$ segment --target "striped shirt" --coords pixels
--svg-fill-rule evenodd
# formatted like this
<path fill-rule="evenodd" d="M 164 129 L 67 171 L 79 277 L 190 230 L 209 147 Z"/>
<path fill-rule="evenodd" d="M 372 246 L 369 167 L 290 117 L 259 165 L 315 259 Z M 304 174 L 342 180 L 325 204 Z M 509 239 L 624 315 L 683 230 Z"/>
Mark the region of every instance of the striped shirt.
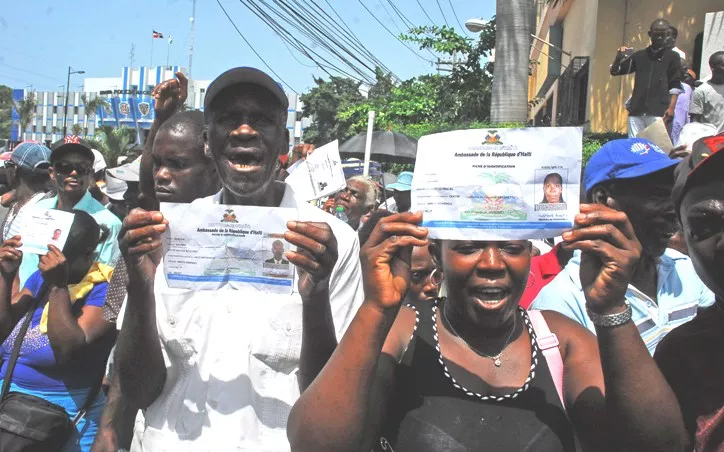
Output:
<path fill-rule="evenodd" d="M 632 308 L 632 317 L 649 351 L 653 355 L 656 347 L 663 337 L 676 327 L 694 318 L 698 309 L 713 305 L 715 299 L 713 294 L 701 281 L 696 274 L 690 259 L 686 256 L 672 249 L 667 249 L 657 264 L 658 277 L 657 288 L 658 303 L 630 284 L 625 296 Z M 574 256 L 560 274 L 543 289 L 534 301 L 530 309 L 556 311 L 574 320 L 595 333 L 595 328 L 586 312 L 586 303 L 579 276 L 581 253 L 577 250 Z"/>

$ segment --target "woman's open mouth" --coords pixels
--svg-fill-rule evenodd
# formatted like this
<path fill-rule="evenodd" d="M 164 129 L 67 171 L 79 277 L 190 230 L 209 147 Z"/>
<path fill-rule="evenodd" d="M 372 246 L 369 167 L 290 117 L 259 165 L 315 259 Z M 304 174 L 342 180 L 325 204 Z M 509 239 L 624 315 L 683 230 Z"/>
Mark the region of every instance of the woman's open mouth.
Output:
<path fill-rule="evenodd" d="M 482 307 L 489 308 L 497 308 L 506 302 L 511 292 L 509 288 L 504 286 L 490 286 L 486 287 L 478 287 L 470 290 L 470 295 L 475 298 Z"/>

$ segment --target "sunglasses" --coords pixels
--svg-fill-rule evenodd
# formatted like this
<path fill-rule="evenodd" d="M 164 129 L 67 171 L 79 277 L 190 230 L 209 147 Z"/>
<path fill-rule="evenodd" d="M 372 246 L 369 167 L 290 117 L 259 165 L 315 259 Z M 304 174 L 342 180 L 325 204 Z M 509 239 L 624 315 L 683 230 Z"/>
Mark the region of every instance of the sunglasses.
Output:
<path fill-rule="evenodd" d="M 70 162 L 61 161 L 54 164 L 55 171 L 61 174 L 68 175 L 74 171 L 80 176 L 86 176 L 92 173 L 92 169 L 90 165 L 78 164 Z"/>

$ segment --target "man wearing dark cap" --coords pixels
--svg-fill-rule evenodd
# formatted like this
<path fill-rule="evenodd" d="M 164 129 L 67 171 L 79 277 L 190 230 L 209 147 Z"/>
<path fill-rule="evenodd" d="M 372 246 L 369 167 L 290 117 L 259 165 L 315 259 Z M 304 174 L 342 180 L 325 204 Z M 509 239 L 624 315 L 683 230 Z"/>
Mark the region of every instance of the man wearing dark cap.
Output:
<path fill-rule="evenodd" d="M 108 236 L 106 240 L 98 245 L 94 255 L 95 262 L 112 268 L 113 264 L 120 255 L 117 239 L 121 226 L 120 220 L 92 197 L 88 190 L 92 180 L 95 156 L 89 145 L 72 135 L 53 144 L 51 148 L 49 176 L 58 195 L 40 201 L 35 205 L 40 208 L 68 211 L 74 210 L 81 210 L 90 214 L 102 228 L 108 229 Z M 22 287 L 29 276 L 37 270 L 39 255 L 25 253 L 19 271 L 20 287 Z"/>
<path fill-rule="evenodd" d="M 688 257 L 667 246 L 676 229 L 676 218 L 671 200 L 674 168 L 678 163 L 657 146 L 646 140 L 635 138 L 609 141 L 591 157 L 585 169 L 583 181 L 589 203 L 600 204 L 624 213 L 626 221 L 630 223 L 642 250 L 640 259 L 625 297 L 632 310 L 632 318 L 652 356 L 659 341 L 674 328 L 694 318 L 698 311 L 713 304 L 714 296 L 698 278 Z M 581 252 L 576 250 L 573 257 L 559 275 L 543 288 L 532 304 L 531 309 L 556 311 L 578 322 L 595 334 L 595 323 L 586 309 L 581 278 Z"/>
<path fill-rule="evenodd" d="M 42 144 L 31 142 L 22 142 L 14 149 L 9 160 L 5 165 L 9 186 L 14 192 L 14 202 L 11 206 L 2 224 L 2 242 L 8 238 L 8 231 L 21 209 L 34 205 L 46 196 L 48 188 L 50 160 L 51 150 Z"/>
<path fill-rule="evenodd" d="M 289 101 L 280 86 L 260 70 L 237 67 L 219 76 L 208 88 L 205 101 L 205 152 L 213 161 L 223 187 L 218 194 L 203 199 L 204 203 L 246 206 L 283 207 L 297 209 L 298 220 L 290 222 L 284 238 L 299 250 L 287 252 L 284 258 L 296 266 L 295 291 L 289 295 L 270 294 L 250 289 L 232 289 L 227 286 L 211 291 L 169 289 L 162 267 L 164 261 L 157 255 L 166 226 L 162 213 L 135 210 L 123 221 L 127 231 L 120 241 L 128 266 L 129 286 L 126 312 L 116 348 L 115 363 L 123 393 L 132 405 L 145 409 L 145 427 L 135 438 L 131 450 L 146 451 L 166 450 L 181 451 L 216 450 L 260 451 L 286 451 L 290 448 L 286 435 L 286 422 L 292 405 L 323 367 L 362 301 L 361 274 L 359 266 L 359 245 L 355 232 L 342 222 L 305 202 L 297 201 L 291 187 L 275 179 L 280 154 L 287 149 L 285 129 Z"/>
<path fill-rule="evenodd" d="M 691 259 L 698 275 L 716 296 L 715 306 L 706 310 L 690 322 L 676 329 L 661 342 L 656 350 L 655 359 L 678 399 L 691 442 L 697 451 L 719 451 L 724 443 L 724 358 L 721 348 L 724 343 L 724 134 L 698 140 L 693 146 L 692 153 L 682 161 L 676 171 L 676 181 L 673 192 L 673 200 L 682 224 Z"/>
<path fill-rule="evenodd" d="M 662 118 L 667 123 L 673 120 L 678 95 L 684 91 L 681 85 L 683 74 L 681 63 L 681 57 L 667 45 L 670 40 L 671 26 L 669 22 L 663 19 L 657 19 L 652 23 L 648 33 L 651 41 L 650 46 L 633 54 L 631 48 L 621 47 L 618 51 L 610 70 L 611 75 L 617 76 L 635 73 L 634 88 L 632 96 L 627 106 L 629 113 L 629 137 L 635 137 L 647 127 L 655 122 L 658 118 Z"/>

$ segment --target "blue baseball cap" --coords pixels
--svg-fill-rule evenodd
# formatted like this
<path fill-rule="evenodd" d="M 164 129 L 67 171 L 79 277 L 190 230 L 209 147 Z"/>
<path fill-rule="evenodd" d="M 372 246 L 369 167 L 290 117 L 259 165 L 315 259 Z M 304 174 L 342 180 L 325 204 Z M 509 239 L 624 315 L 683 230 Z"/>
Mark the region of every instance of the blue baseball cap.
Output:
<path fill-rule="evenodd" d="M 411 191 L 411 186 L 413 179 L 413 173 L 406 171 L 399 174 L 396 182 L 385 187 L 387 190 L 402 191 Z"/>
<path fill-rule="evenodd" d="M 51 165 L 50 160 L 51 150 L 44 145 L 36 142 L 23 142 L 14 148 L 9 160 L 16 165 L 30 171 L 38 173 L 47 173 Z"/>
<path fill-rule="evenodd" d="M 616 179 L 630 179 L 645 176 L 669 168 L 673 169 L 681 160 L 673 159 L 657 145 L 647 140 L 639 138 L 611 140 L 603 146 L 591 157 L 584 170 L 583 183 L 587 194 L 600 183 Z"/>

